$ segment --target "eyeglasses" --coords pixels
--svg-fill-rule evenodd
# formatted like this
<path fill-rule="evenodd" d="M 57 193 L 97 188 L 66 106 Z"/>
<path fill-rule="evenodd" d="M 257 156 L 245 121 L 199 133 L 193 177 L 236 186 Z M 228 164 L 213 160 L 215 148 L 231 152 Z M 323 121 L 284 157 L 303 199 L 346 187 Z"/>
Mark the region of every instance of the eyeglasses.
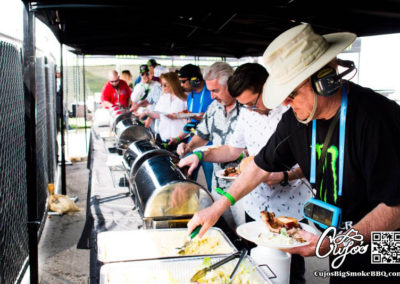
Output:
<path fill-rule="evenodd" d="M 308 81 L 307 79 L 305 82 L 304 82 L 297 88 L 288 95 L 288 99 L 289 98 L 292 100 L 297 96 L 299 91 Z"/>
<path fill-rule="evenodd" d="M 141 73 L 141 76 L 146 76 L 144 75 L 148 76 L 150 74 L 147 72 L 143 72 L 145 73 Z"/>
<path fill-rule="evenodd" d="M 188 80 L 189 82 L 189 79 L 185 79 L 183 80 L 179 80 L 180 82 L 180 84 L 185 84 Z"/>
<path fill-rule="evenodd" d="M 258 101 L 260 97 L 262 92 L 259 92 L 258 96 L 257 96 L 256 100 L 251 106 L 247 105 L 243 105 L 243 107 L 249 110 L 255 110 L 259 108 L 256 106 Z"/>

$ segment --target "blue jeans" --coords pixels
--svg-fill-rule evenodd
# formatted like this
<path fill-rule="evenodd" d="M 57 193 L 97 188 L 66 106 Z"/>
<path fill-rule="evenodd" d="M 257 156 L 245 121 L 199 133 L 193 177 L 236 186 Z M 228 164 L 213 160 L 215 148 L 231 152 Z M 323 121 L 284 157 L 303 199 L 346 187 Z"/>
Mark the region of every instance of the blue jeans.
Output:
<path fill-rule="evenodd" d="M 202 161 L 199 165 L 193 172 L 191 176 L 193 180 L 197 180 L 198 172 L 201 166 L 203 167 L 203 169 L 207 183 L 208 191 L 211 192 L 212 188 L 212 182 L 213 168 L 213 164 L 209 162 L 207 162 Z"/>

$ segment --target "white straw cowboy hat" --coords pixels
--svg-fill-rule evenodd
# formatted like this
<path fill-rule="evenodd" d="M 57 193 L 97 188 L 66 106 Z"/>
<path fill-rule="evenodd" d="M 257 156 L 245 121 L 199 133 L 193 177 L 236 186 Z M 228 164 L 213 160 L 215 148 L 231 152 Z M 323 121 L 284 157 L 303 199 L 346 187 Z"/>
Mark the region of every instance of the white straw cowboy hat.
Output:
<path fill-rule="evenodd" d="M 279 36 L 269 45 L 264 53 L 263 58 L 264 64 L 269 73 L 269 76 L 264 86 L 262 99 L 265 106 L 270 109 L 274 108 L 281 104 L 285 99 L 299 84 L 323 67 L 333 59 L 356 39 L 356 34 L 345 32 L 328 34 L 322 36 L 315 33 L 310 24 L 301 24 L 286 31 Z"/>

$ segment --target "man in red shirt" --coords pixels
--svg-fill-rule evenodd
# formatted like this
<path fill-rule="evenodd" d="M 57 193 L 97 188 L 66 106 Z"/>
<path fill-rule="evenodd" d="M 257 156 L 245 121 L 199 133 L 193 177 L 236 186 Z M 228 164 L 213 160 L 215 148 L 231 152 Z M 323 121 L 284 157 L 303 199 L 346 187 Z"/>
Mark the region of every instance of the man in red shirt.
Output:
<path fill-rule="evenodd" d="M 131 91 L 127 84 L 124 80 L 120 80 L 117 71 L 113 70 L 108 73 L 108 82 L 104 86 L 102 92 L 101 101 L 103 108 L 109 108 L 113 106 L 120 106 L 128 109 Z"/>

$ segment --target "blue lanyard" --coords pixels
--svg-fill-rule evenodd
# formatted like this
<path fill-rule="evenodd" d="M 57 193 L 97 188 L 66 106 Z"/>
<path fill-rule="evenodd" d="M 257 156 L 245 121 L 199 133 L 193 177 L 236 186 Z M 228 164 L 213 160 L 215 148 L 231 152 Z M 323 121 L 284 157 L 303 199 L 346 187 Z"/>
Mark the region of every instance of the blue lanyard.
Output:
<path fill-rule="evenodd" d="M 204 84 L 201 95 L 200 102 L 200 107 L 198 111 L 199 113 L 203 111 L 202 110 L 204 102 L 204 95 L 206 87 L 206 85 Z M 192 98 L 189 110 L 191 111 L 189 112 L 194 112 L 193 109 L 194 105 L 193 101 L 194 103 L 194 95 L 192 90 L 191 96 L 192 94 Z"/>
<path fill-rule="evenodd" d="M 343 85 L 342 90 L 342 94 L 340 114 L 339 142 L 339 189 L 338 196 L 342 196 L 343 177 L 344 159 L 345 134 L 346 121 L 347 107 L 347 90 L 345 85 Z M 312 142 L 311 157 L 310 180 L 311 185 L 316 183 L 316 159 L 317 161 L 316 152 L 316 120 L 313 120 L 312 131 Z M 324 147 L 328 147 L 328 145 L 324 145 Z M 320 161 L 323 162 L 325 161 Z"/>

